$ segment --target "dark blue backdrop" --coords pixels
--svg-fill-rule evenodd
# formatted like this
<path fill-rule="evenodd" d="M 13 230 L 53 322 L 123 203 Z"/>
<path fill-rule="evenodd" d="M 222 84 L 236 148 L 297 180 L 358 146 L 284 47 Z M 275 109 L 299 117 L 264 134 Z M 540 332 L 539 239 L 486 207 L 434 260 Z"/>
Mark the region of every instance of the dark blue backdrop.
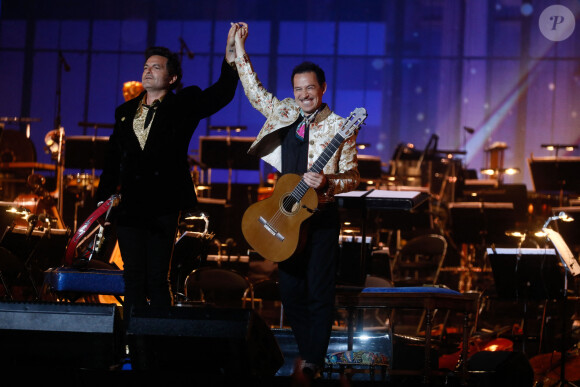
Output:
<path fill-rule="evenodd" d="M 568 39 L 555 43 L 542 36 L 538 25 L 540 13 L 551 4 L 564 4 L 578 17 L 580 6 L 577 1 L 522 1 L 518 0 L 478 1 L 399 1 L 301 1 L 255 0 L 173 1 L 151 0 L 84 1 L 80 2 L 3 0 L 0 18 L 0 116 L 40 118 L 40 122 L 31 125 L 31 136 L 40 162 L 53 162 L 44 151 L 44 135 L 54 127 L 58 114 L 57 91 L 61 87 L 61 121 L 67 136 L 96 134 L 93 129 L 79 126 L 80 122 L 112 123 L 114 108 L 123 101 L 122 86 L 125 81 L 140 80 L 144 49 L 150 45 L 164 45 L 179 52 L 181 37 L 195 55 L 193 59 L 183 56 L 184 84 L 208 85 L 217 78 L 230 21 L 246 20 L 252 29 L 247 48 L 262 82 L 280 97 L 292 96 L 289 77 L 292 66 L 306 59 L 317 62 L 326 70 L 329 87 L 325 100 L 343 117 L 356 107 L 365 105 L 370 115 L 359 136 L 359 142 L 372 144 L 363 154 L 376 155 L 387 165 L 398 143 L 409 142 L 422 149 L 433 134 L 439 135 L 439 149 L 466 149 L 465 166 L 479 170 L 484 164 L 485 148 L 496 140 L 508 144 L 505 165 L 518 167 L 523 171 L 506 182 L 523 182 L 532 190 L 526 159 L 532 154 L 539 156 L 551 155 L 540 147 L 540 143 L 579 143 L 580 71 L 580 33 L 577 28 Z M 239 135 L 255 137 L 264 119 L 250 107 L 240 87 L 234 100 L 227 108 L 201 123 L 190 145 L 191 156 L 197 156 L 200 135 L 211 135 L 210 125 L 244 125 L 248 129 Z M 233 182 L 259 182 L 257 172 L 234 171 Z M 226 171 L 213 171 L 212 181 L 226 181 Z M 59 51 L 71 70 L 63 72 Z M 97 136 L 109 136 L 110 129 L 98 129 Z M 24 130 L 22 126 L 7 124 L 6 129 Z M 471 136 L 462 127 L 472 127 L 477 131 Z"/>

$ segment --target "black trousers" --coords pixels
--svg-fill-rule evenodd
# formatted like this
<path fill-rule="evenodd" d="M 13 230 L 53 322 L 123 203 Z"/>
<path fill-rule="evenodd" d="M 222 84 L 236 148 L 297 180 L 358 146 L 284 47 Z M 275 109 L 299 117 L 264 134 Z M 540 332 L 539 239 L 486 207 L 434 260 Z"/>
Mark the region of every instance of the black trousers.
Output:
<path fill-rule="evenodd" d="M 117 236 L 124 268 L 125 293 L 124 298 L 124 321 L 128 321 L 132 308 L 141 308 L 148 305 L 156 307 L 172 306 L 172 300 L 169 279 L 169 274 L 171 259 L 175 242 L 179 213 L 175 213 L 144 219 L 139 224 L 120 221 L 117 225 Z"/>
<path fill-rule="evenodd" d="M 336 277 L 338 257 L 338 240 L 340 229 L 338 210 L 334 204 L 316 213 L 309 219 L 307 241 L 304 250 L 295 254 L 287 260 L 279 263 L 279 275 L 280 291 L 284 310 L 298 345 L 300 357 L 307 362 L 323 366 L 331 334 L 334 317 L 334 304 Z"/>

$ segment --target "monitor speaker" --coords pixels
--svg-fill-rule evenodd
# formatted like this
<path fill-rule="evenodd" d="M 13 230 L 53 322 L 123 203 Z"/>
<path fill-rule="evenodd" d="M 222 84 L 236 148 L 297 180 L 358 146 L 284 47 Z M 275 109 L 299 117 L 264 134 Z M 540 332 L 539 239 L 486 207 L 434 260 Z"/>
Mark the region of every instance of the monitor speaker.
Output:
<path fill-rule="evenodd" d="M 79 368 L 90 369 L 107 369 L 120 363 L 124 352 L 118 307 L 114 304 L 46 303 L 0 302 L 0 340 L 2 344 L 0 352 L 0 363 L 8 369 L 23 366 L 47 369 Z"/>
<path fill-rule="evenodd" d="M 148 308 L 134 310 L 130 318 L 127 330 L 132 369 L 149 371 L 166 370 L 194 372 L 197 374 L 252 377 L 273 376 L 285 361 L 273 334 L 259 315 L 250 309 L 237 309 L 194 307 L 169 307 L 167 308 Z"/>

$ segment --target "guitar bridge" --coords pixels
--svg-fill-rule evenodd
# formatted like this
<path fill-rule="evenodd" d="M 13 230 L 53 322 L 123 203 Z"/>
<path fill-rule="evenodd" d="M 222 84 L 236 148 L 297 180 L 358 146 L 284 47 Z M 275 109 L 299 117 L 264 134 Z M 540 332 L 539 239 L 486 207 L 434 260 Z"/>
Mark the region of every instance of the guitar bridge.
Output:
<path fill-rule="evenodd" d="M 272 227 L 264 218 L 260 216 L 258 220 L 264 227 L 264 228 L 279 240 L 282 241 L 286 238 L 285 237 Z"/>

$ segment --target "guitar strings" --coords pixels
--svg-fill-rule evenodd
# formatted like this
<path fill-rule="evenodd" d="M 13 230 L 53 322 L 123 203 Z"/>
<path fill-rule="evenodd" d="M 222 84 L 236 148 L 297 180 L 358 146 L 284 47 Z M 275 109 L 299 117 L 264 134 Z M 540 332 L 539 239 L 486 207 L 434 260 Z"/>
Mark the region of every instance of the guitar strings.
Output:
<path fill-rule="evenodd" d="M 320 156 L 315 162 L 313 166 L 310 170 L 316 172 L 317 170 L 322 171 L 324 167 L 346 138 L 341 133 L 337 133 Z M 284 198 L 282 202 L 282 208 L 292 216 L 292 210 L 295 205 L 300 204 L 301 200 L 308 189 L 307 185 L 305 190 L 300 186 L 305 184 L 303 178 L 295 188 L 294 191 Z M 268 222 L 270 226 L 276 229 L 283 216 L 287 215 L 279 207 L 274 214 L 273 214 Z M 345 126 L 351 126 L 355 125 L 359 127 L 363 120 L 364 119 L 357 119 L 353 122 L 354 115 L 352 113 L 347 119 L 343 125 L 343 131 Z M 300 194 L 298 199 L 291 194 L 296 190 Z"/>
<path fill-rule="evenodd" d="M 281 211 L 279 206 L 277 211 L 272 216 L 268 222 L 275 230 L 279 223 L 284 218 L 282 216 L 293 216 L 292 211 L 293 206 L 300 203 L 301 199 L 298 199 L 291 194 L 286 196 L 282 202 L 282 208 L 286 210 L 285 212 Z M 338 148 L 342 144 L 343 140 L 335 137 L 329 144 L 325 150 L 315 162 L 310 171 L 322 170 L 327 163 Z M 303 179 L 302 179 L 295 188 L 293 192 L 298 190 L 299 198 L 302 198 L 309 188 L 306 184 Z M 286 215 L 286 211 L 290 214 Z"/>

